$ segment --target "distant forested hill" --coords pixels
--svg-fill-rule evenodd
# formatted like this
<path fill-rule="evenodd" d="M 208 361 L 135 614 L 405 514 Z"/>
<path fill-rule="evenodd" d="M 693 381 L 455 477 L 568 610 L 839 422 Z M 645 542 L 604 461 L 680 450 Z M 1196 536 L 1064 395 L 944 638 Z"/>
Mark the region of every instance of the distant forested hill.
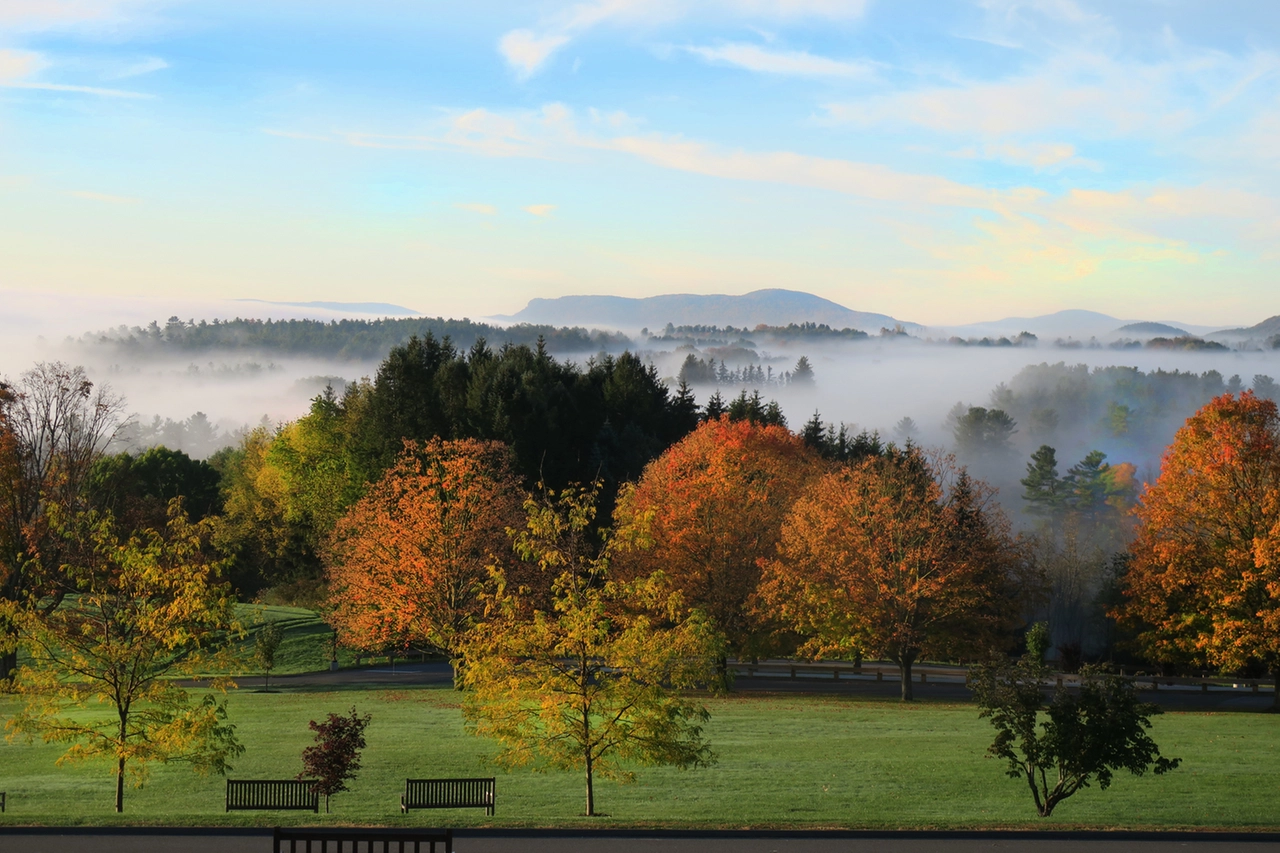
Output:
<path fill-rule="evenodd" d="M 627 336 L 577 327 L 525 324 L 503 327 L 461 319 L 428 318 L 344 319 L 325 322 L 305 319 L 277 320 L 238 319 L 191 322 L 172 317 L 162 326 L 154 321 L 147 327 L 123 327 L 82 336 L 81 342 L 109 346 L 128 352 L 156 352 L 189 353 L 220 350 L 250 351 L 283 355 L 312 356 L 354 360 L 381 359 L 393 348 L 416 336 L 432 335 L 438 339 L 449 338 L 456 347 L 466 350 L 481 338 L 497 348 L 504 344 L 533 344 L 542 337 L 549 351 L 560 353 L 615 349 L 632 344 Z"/>

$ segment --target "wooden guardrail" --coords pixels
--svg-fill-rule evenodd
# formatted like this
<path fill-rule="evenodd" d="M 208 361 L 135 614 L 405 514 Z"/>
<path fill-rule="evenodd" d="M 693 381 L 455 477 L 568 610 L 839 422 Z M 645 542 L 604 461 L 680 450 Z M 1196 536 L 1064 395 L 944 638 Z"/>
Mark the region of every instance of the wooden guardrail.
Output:
<path fill-rule="evenodd" d="M 756 663 L 738 661 L 730 663 L 730 667 L 739 675 L 748 677 L 825 678 L 850 680 L 899 681 L 901 677 L 899 667 L 881 662 L 865 663 L 859 666 L 849 662 L 765 661 Z M 1241 678 L 1228 676 L 1172 677 L 1141 671 L 1124 672 L 1126 668 L 1121 668 L 1119 675 L 1135 683 L 1139 690 L 1157 691 L 1163 687 L 1198 687 L 1204 694 L 1214 690 L 1232 690 L 1258 693 L 1275 691 L 1274 683 L 1270 680 Z M 967 669 L 959 666 L 917 666 L 913 667 L 912 679 L 920 683 L 963 683 L 967 681 Z M 1059 674 L 1054 677 L 1059 684 L 1076 682 L 1077 675 Z"/>
<path fill-rule="evenodd" d="M 273 834 L 273 853 L 452 853 L 452 831 L 447 829 L 439 830 L 409 830 L 369 828 L 356 829 L 306 828 L 276 828 Z M 437 843 L 442 848 L 437 851 Z"/>

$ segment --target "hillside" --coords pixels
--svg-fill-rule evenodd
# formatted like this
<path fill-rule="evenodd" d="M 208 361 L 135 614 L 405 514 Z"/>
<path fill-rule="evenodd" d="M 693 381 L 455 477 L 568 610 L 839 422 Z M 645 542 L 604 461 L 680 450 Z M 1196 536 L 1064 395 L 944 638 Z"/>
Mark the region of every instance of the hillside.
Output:
<path fill-rule="evenodd" d="M 1146 334 L 1164 336 L 1185 337 L 1190 334 L 1187 330 L 1164 323 L 1154 322 L 1135 322 L 1123 326 L 1116 330 L 1117 334 L 1132 335 L 1142 335 Z"/>
<path fill-rule="evenodd" d="M 642 298 L 591 295 L 533 299 L 517 314 L 494 318 L 500 321 L 562 325 L 602 326 L 631 331 L 647 328 L 658 331 L 669 323 L 678 326 L 712 325 L 752 328 L 760 324 L 779 326 L 804 323 L 825 324 L 834 328 L 855 328 L 873 333 L 900 324 L 909 330 L 920 330 L 919 324 L 902 322 L 885 314 L 855 311 L 813 294 L 781 289 L 764 289 L 738 296 L 724 295 L 671 294 Z"/>

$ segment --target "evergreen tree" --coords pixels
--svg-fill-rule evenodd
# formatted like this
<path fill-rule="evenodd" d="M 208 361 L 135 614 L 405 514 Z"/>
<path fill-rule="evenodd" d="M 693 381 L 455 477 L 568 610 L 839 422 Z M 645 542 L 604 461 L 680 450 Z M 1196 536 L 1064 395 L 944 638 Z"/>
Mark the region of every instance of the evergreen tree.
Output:
<path fill-rule="evenodd" d="M 1063 491 L 1064 487 L 1057 470 L 1055 448 L 1047 445 L 1043 445 L 1032 454 L 1027 466 L 1027 476 L 1020 481 L 1024 488 L 1023 498 L 1028 504 L 1028 512 L 1034 515 L 1045 517 L 1054 515 L 1061 508 L 1064 496 Z"/>

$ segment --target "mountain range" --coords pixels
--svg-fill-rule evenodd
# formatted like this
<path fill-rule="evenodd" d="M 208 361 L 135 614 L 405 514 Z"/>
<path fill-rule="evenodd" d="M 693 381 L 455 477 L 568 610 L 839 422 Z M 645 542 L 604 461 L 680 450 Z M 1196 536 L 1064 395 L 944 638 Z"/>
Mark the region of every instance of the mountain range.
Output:
<path fill-rule="evenodd" d="M 775 326 L 809 322 L 840 328 L 856 328 L 874 335 L 882 328 L 900 327 L 916 336 L 1013 337 L 1023 330 L 1049 340 L 1063 338 L 1112 340 L 1211 334 L 1220 327 L 1161 320 L 1127 320 L 1094 311 L 1071 309 L 1033 317 L 1017 317 L 955 326 L 931 327 L 879 313 L 857 311 L 813 294 L 785 289 L 762 289 L 739 296 L 721 295 L 672 294 L 641 298 L 598 295 L 583 295 L 533 299 L 518 313 L 491 318 L 501 323 L 530 323 L 609 328 L 635 333 L 644 327 L 657 332 L 667 324 L 682 325 L 734 326 L 752 328 L 760 324 Z M 1237 337 L 1265 337 L 1280 332 L 1280 316 L 1246 329 L 1225 330 L 1216 334 Z"/>
<path fill-rule="evenodd" d="M 658 331 L 668 324 L 730 326 L 752 328 L 760 324 L 776 326 L 808 322 L 828 325 L 834 328 L 856 328 L 875 334 L 880 328 L 901 325 L 909 332 L 923 331 L 922 326 L 877 313 L 852 310 L 827 299 L 807 293 L 782 289 L 762 289 L 739 296 L 719 295 L 673 294 L 641 298 L 584 295 L 533 299 L 517 314 L 493 317 L 499 322 L 606 327 L 632 332 L 645 328 Z"/>

